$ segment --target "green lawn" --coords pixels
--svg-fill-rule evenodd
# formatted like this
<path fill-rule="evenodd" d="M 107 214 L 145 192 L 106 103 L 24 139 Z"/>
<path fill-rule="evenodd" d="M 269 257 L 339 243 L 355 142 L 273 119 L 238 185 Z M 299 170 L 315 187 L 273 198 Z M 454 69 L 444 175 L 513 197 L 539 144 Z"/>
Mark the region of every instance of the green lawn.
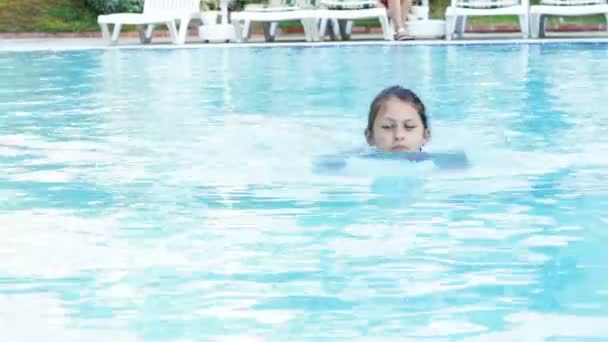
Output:
<path fill-rule="evenodd" d="M 84 0 L 0 0 L 0 32 L 79 32 L 100 30 L 96 22 L 97 14 L 86 6 Z"/>
<path fill-rule="evenodd" d="M 499 17 L 482 17 L 470 18 L 469 23 L 474 24 L 518 24 L 518 18 L 515 16 L 503 16 Z M 575 24 L 597 24 L 606 23 L 605 15 L 596 15 L 598 16 L 576 17 L 564 17 L 562 23 Z M 560 23 L 560 19 L 556 17 L 549 17 L 548 21 L 550 25 Z"/>
<path fill-rule="evenodd" d="M 87 32 L 99 30 L 96 20 L 97 14 L 86 5 L 84 0 L 0 0 L 0 32 Z M 517 16 L 503 16 L 501 17 L 482 17 L 470 18 L 469 24 L 518 24 Z M 449 4 L 449 0 L 432 0 L 430 17 L 435 18 L 444 18 L 445 7 Z M 604 23 L 606 18 L 602 15 L 590 17 L 564 18 L 564 23 Z M 355 23 L 362 26 L 379 27 L 378 20 L 360 20 Z M 300 23 L 296 21 L 280 23 L 282 28 L 299 27 Z M 559 19 L 551 18 L 550 23 L 556 23 Z"/>

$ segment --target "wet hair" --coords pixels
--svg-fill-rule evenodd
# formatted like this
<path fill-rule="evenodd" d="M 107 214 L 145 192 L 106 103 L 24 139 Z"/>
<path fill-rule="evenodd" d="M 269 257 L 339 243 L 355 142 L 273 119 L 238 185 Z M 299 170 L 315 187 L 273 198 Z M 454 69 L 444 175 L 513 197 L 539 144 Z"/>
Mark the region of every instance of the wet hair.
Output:
<path fill-rule="evenodd" d="M 428 125 L 428 121 L 424 104 L 416 94 L 412 91 L 399 86 L 391 86 L 384 89 L 375 97 L 370 106 L 366 131 L 366 132 L 371 135 L 374 122 L 380 110 L 385 103 L 392 98 L 398 99 L 413 106 L 418 113 L 422 122 L 424 129 L 429 129 Z"/>

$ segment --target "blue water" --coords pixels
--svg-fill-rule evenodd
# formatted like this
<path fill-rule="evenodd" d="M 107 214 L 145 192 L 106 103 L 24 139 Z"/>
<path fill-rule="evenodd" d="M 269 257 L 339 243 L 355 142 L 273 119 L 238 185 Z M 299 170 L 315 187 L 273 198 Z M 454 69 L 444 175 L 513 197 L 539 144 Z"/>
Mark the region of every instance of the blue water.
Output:
<path fill-rule="evenodd" d="M 608 46 L 603 44 L 504 45 L 456 46 L 377 46 L 96 50 L 56 52 L 2 52 L 0 56 L 0 330 L 5 341 L 330 341 L 351 339 L 449 341 L 608 341 L 608 334 Z M 465 150 L 473 166 L 467 170 L 445 172 L 423 165 L 409 165 L 355 160 L 345 174 L 315 174 L 312 166 L 318 156 L 364 146 L 363 132 L 370 100 L 383 87 L 396 83 L 411 88 L 426 102 L 432 125 L 431 151 Z"/>

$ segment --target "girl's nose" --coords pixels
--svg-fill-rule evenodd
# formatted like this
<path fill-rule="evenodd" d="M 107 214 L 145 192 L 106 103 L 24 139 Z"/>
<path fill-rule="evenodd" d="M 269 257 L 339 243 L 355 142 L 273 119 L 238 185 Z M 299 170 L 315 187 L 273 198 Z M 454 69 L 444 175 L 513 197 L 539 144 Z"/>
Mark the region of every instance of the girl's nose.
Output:
<path fill-rule="evenodd" d="M 405 131 L 401 129 L 397 129 L 395 132 L 394 137 L 395 140 L 400 141 L 398 140 L 403 140 L 405 137 Z"/>

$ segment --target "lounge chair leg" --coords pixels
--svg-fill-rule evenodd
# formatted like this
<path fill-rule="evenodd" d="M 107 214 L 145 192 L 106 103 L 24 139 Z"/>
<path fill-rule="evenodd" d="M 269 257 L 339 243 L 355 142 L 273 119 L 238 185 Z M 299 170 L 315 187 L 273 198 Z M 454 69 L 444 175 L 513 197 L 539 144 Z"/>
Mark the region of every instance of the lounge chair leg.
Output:
<path fill-rule="evenodd" d="M 150 43 L 153 37 L 153 33 L 155 29 L 156 25 L 154 24 L 149 24 L 146 31 L 146 37 Z"/>
<path fill-rule="evenodd" d="M 529 37 L 529 27 L 528 16 L 526 15 L 520 15 L 519 18 L 519 22 L 522 33 L 523 38 L 526 39 Z"/>
<path fill-rule="evenodd" d="M 313 41 L 317 42 L 320 40 L 319 35 L 319 29 L 318 22 L 317 18 L 310 18 L 312 19 L 307 19 L 311 33 Z"/>
<path fill-rule="evenodd" d="M 328 22 L 328 19 L 326 18 L 322 18 L 320 21 L 318 35 L 318 39 L 322 42 L 325 38 Z"/>
<path fill-rule="evenodd" d="M 341 40 L 342 38 L 340 31 L 340 28 L 338 19 L 333 18 L 330 22 L 331 26 L 331 30 L 330 33 L 332 40 Z"/>
<path fill-rule="evenodd" d="M 453 37 L 455 31 L 456 25 L 456 18 L 453 16 L 446 16 L 446 38 L 447 40 L 451 40 Z"/>
<path fill-rule="evenodd" d="M 303 18 L 301 19 L 300 20 L 300 24 L 302 25 L 304 33 L 305 39 L 308 42 L 312 41 L 311 30 L 310 26 L 308 22 L 308 19 Z"/>
<path fill-rule="evenodd" d="M 186 40 L 188 32 L 190 22 L 190 18 L 189 17 L 186 17 L 179 19 L 179 26 L 177 44 L 184 44 Z"/>
<path fill-rule="evenodd" d="M 334 41 L 339 39 L 339 30 L 334 29 L 337 27 L 335 23 L 338 21 L 334 18 L 323 18 L 321 24 L 321 28 L 319 29 L 319 33 L 320 39 L 324 39 L 325 35 L 329 29 L 329 32 L 330 40 Z"/>
<path fill-rule="evenodd" d="M 108 25 L 109 24 L 103 23 L 98 24 L 100 25 L 102 33 L 102 37 L 103 39 L 109 41 L 111 44 L 111 40 L 110 31 Z"/>
<path fill-rule="evenodd" d="M 348 26 L 348 22 L 345 20 L 338 20 L 338 24 L 340 32 L 340 34 L 343 40 L 350 40 L 350 33 L 347 29 Z"/>
<path fill-rule="evenodd" d="M 147 33 L 146 27 L 143 25 L 137 25 L 137 30 L 139 34 L 140 41 L 142 44 L 146 44 L 150 43 L 150 39 Z"/>
<path fill-rule="evenodd" d="M 271 23 L 265 22 L 263 24 L 263 28 L 265 39 L 266 42 L 270 42 L 274 41 L 274 37 L 271 33 Z"/>
<path fill-rule="evenodd" d="M 532 38 L 538 38 L 539 36 L 539 15 L 537 14 L 530 14 L 529 22 L 530 30 L 530 34 Z"/>
<path fill-rule="evenodd" d="M 456 27 L 457 35 L 459 39 L 462 39 L 465 31 L 466 25 L 467 16 L 458 16 L 456 22 Z"/>
<path fill-rule="evenodd" d="M 120 37 L 121 27 L 122 29 L 122 24 L 118 23 L 116 23 L 115 25 L 114 23 L 113 34 L 112 32 L 111 42 L 113 45 L 117 43 Z"/>
<path fill-rule="evenodd" d="M 388 18 L 385 14 L 384 16 L 383 15 L 379 19 L 381 26 L 383 32 L 384 40 L 390 41 L 393 40 L 393 37 L 391 29 Z"/>
<path fill-rule="evenodd" d="M 539 22 L 539 26 L 538 24 L 539 30 L 538 37 L 543 38 L 545 37 L 545 33 L 547 20 L 547 16 L 545 15 L 540 15 L 538 20 Z"/>
<path fill-rule="evenodd" d="M 278 22 L 272 22 L 270 25 L 270 34 L 273 38 L 274 41 L 274 37 L 276 37 L 277 30 L 278 26 Z"/>
<path fill-rule="evenodd" d="M 353 20 L 349 20 L 346 22 L 346 26 L 345 28 L 347 32 L 349 37 L 352 36 L 352 30 L 354 23 L 354 21 Z"/>
<path fill-rule="evenodd" d="M 242 35 L 243 33 L 243 39 L 244 37 L 246 41 L 247 40 L 251 38 L 251 31 L 250 29 L 251 25 L 251 21 L 247 20 L 245 20 L 243 26 Z"/>
<path fill-rule="evenodd" d="M 171 20 L 171 21 L 165 23 L 168 28 L 170 34 L 171 40 L 174 44 L 177 44 L 179 39 L 178 34 L 177 28 L 175 22 L 175 20 Z"/>
<path fill-rule="evenodd" d="M 320 20 L 317 18 L 313 18 L 309 20 L 310 25 L 312 28 L 314 32 L 315 36 L 315 41 L 322 41 L 323 39 L 323 37 L 321 37 L 320 30 Z"/>
<path fill-rule="evenodd" d="M 235 33 L 235 40 L 239 43 L 243 42 L 245 40 L 246 42 L 246 38 L 244 38 L 244 33 L 241 26 L 240 21 L 234 19 L 232 20 Z"/>
<path fill-rule="evenodd" d="M 319 41 L 319 35 L 317 27 L 317 20 L 314 18 L 303 18 L 305 19 L 301 19 L 302 26 L 303 26 L 306 39 L 309 42 Z"/>

